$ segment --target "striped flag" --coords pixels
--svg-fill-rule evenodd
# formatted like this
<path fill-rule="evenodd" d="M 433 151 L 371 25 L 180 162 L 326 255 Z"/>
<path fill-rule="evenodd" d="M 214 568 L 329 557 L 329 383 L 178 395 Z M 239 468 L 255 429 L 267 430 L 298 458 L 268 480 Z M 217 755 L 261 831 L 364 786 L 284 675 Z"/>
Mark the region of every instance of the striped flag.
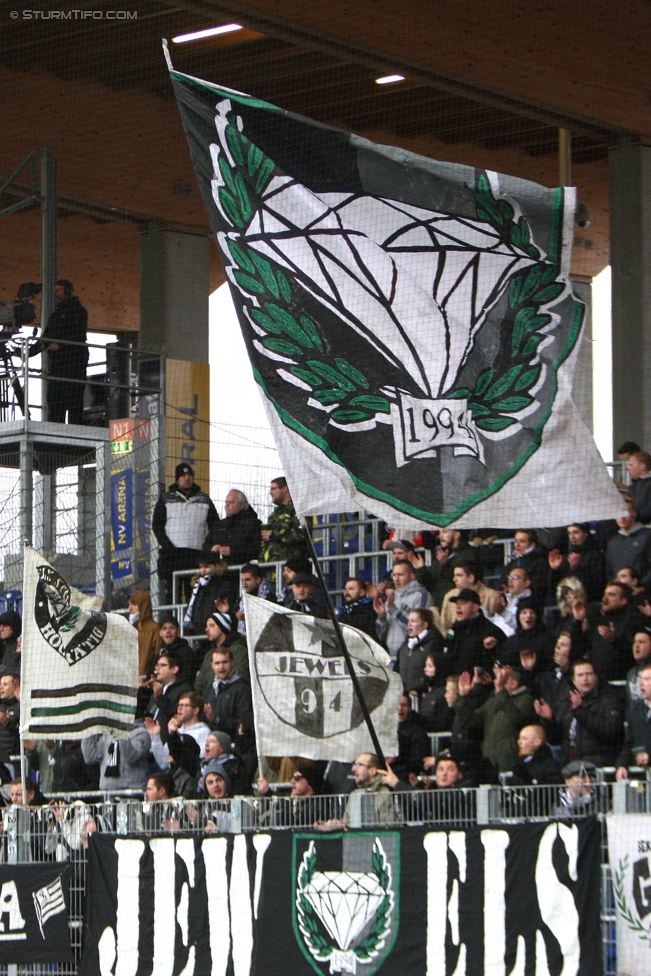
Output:
<path fill-rule="evenodd" d="M 299 756 L 307 758 L 351 761 L 362 752 L 373 750 L 347 665 L 338 645 L 332 622 L 294 612 L 256 597 L 244 595 L 257 745 L 260 753 L 272 756 Z M 367 635 L 351 626 L 341 625 L 364 696 L 385 755 L 398 755 L 398 706 L 402 691 L 402 680 L 391 669 L 388 653 Z"/>
<path fill-rule="evenodd" d="M 65 899 L 60 875 L 54 881 L 33 892 L 34 905 L 42 936 L 44 937 L 43 926 L 50 917 L 60 914 L 66 911 Z"/>
<path fill-rule="evenodd" d="M 137 632 L 122 615 L 86 609 L 87 602 L 39 552 L 26 546 L 24 564 L 23 640 L 21 716 L 21 737 L 38 738 L 77 739 L 106 731 L 118 738 L 126 738 L 135 717 L 138 677 L 138 647 Z"/>

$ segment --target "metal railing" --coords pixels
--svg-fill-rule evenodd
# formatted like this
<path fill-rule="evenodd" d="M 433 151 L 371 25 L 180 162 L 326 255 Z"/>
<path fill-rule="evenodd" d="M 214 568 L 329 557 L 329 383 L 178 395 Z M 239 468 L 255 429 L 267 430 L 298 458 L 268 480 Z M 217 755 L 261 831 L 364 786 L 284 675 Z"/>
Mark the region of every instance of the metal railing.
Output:
<path fill-rule="evenodd" d="M 595 814 L 604 825 L 604 814 L 651 811 L 651 778 L 648 774 L 631 786 L 627 781 L 586 783 L 575 786 L 491 786 L 370 794 L 299 797 L 243 796 L 227 799 L 189 800 L 178 798 L 154 803 L 133 799 L 133 791 L 85 793 L 81 798 L 67 794 L 54 799 L 49 806 L 36 808 L 8 807 L 3 814 L 3 830 L 0 840 L 0 860 L 6 863 L 69 862 L 71 871 L 69 918 L 70 935 L 75 961 L 69 964 L 9 967 L 0 963 L 0 976 L 45 976 L 55 971 L 61 976 L 75 976 L 80 957 L 86 880 L 86 862 L 89 837 L 94 830 L 114 835 L 175 836 L 182 833 L 191 836 L 308 828 L 324 830 L 418 826 L 461 829 L 473 826 L 559 819 L 574 822 Z M 604 829 L 602 833 L 601 923 L 605 976 L 617 974 L 614 900 Z"/>
<path fill-rule="evenodd" d="M 109 419 L 118 419 L 131 416 L 133 404 L 143 396 L 161 397 L 162 393 L 163 372 L 161 354 L 111 344 L 79 343 L 61 339 L 55 340 L 58 346 L 88 350 L 90 355 L 84 378 L 54 376 L 48 373 L 46 346 L 48 340 L 17 334 L 10 337 L 0 332 L 0 420 L 5 421 L 26 418 L 39 421 L 45 419 L 43 405 L 45 398 L 42 383 L 63 381 L 72 385 L 89 386 L 91 403 L 84 411 L 84 422 L 90 425 L 106 426 Z"/>
<path fill-rule="evenodd" d="M 361 575 L 370 583 L 377 584 L 391 566 L 391 554 L 388 550 L 378 549 L 367 552 L 363 551 L 323 555 L 317 558 L 322 569 L 327 582 L 334 573 L 330 566 L 334 566 L 335 586 L 327 586 L 332 597 L 342 596 L 345 579 Z M 187 604 L 181 600 L 182 581 L 191 579 L 197 575 L 197 569 L 175 571 L 173 575 L 172 604 L 153 608 L 157 612 L 166 609 L 174 610 L 179 617 L 180 623 Z M 512 539 L 498 539 L 490 544 L 502 553 L 496 552 L 496 565 L 506 565 L 512 557 Z M 278 592 L 282 587 L 282 571 L 284 560 L 266 563 L 256 563 L 261 569 L 270 571 L 275 576 Z M 371 518 L 357 522 L 343 523 L 344 527 L 349 526 L 377 525 L 377 520 Z M 432 557 L 431 550 L 417 550 L 424 555 L 427 567 L 431 565 Z M 228 573 L 240 573 L 243 563 L 228 566 Z M 499 577 L 493 574 L 484 574 L 485 582 Z M 324 527 L 320 525 L 315 527 L 315 531 L 319 531 Z M 340 522 L 331 524 L 339 526 Z"/>

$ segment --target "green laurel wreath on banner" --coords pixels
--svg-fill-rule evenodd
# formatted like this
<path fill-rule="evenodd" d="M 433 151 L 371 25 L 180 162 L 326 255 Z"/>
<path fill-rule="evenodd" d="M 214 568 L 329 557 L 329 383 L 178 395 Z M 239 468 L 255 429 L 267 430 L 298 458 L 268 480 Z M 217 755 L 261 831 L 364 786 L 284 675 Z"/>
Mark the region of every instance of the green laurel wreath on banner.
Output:
<path fill-rule="evenodd" d="M 467 398 L 476 427 L 488 431 L 502 431 L 518 421 L 504 414 L 522 411 L 534 401 L 530 391 L 538 381 L 542 368 L 541 364 L 531 365 L 538 347 L 545 335 L 540 331 L 552 321 L 551 315 L 539 312 L 541 307 L 559 297 L 567 285 L 558 280 L 561 268 L 553 261 L 540 261 L 536 265 L 515 275 L 509 285 L 507 314 L 502 325 L 502 332 L 511 337 L 507 360 L 511 365 L 501 373 L 491 368 L 483 370 L 477 378 L 474 389 L 458 388 L 447 394 L 451 398 Z M 477 217 L 491 225 L 503 240 L 537 261 L 540 257 L 540 250 L 532 244 L 529 224 L 522 215 L 516 223 L 514 209 L 506 199 L 495 200 L 488 178 L 482 173 L 478 178 L 474 193 L 477 204 Z"/>
<path fill-rule="evenodd" d="M 297 912 L 299 927 L 315 957 L 322 961 L 327 960 L 336 947 L 321 935 L 312 905 L 302 892 L 316 873 L 316 854 L 312 840 L 304 858 L 298 877 Z M 366 961 L 375 956 L 385 940 L 389 925 L 389 916 L 392 905 L 390 890 L 390 874 L 385 854 L 376 840 L 373 846 L 372 862 L 373 872 L 385 894 L 377 910 L 373 924 L 368 934 L 360 944 L 352 950 L 359 960 Z"/>
<path fill-rule="evenodd" d="M 500 330 L 510 343 L 503 356 L 505 369 L 487 368 L 478 375 L 474 388 L 457 387 L 444 394 L 451 399 L 467 399 L 477 428 L 497 433 L 518 422 L 510 413 L 516 413 L 531 405 L 534 399 L 530 392 L 538 381 L 543 366 L 531 363 L 544 336 L 540 331 L 553 320 L 539 309 L 560 296 L 565 288 L 557 262 L 540 260 L 540 250 L 532 243 L 529 224 L 522 215 L 516 222 L 514 209 L 506 199 L 495 199 L 488 178 L 481 172 L 474 190 L 477 219 L 487 222 L 503 240 L 539 263 L 513 276 L 508 290 L 508 311 Z M 316 323 L 307 314 L 292 314 L 293 293 L 291 280 L 280 265 L 262 256 L 241 238 L 237 241 L 227 238 L 227 244 L 234 266 L 233 277 L 242 292 L 258 299 L 260 307 L 248 306 L 249 315 L 263 331 L 262 346 L 294 361 L 286 367 L 323 406 L 336 406 L 329 418 L 343 426 L 372 419 L 376 413 L 390 413 L 390 401 L 377 390 L 372 390 L 365 374 L 344 358 L 329 354 Z M 217 190 L 224 213 L 236 232 L 245 229 L 256 211 L 250 195 L 261 196 L 274 176 L 275 164 L 230 120 L 224 131 L 234 166 L 221 151 L 217 160 L 224 185 Z"/>
<path fill-rule="evenodd" d="M 315 957 L 323 961 L 327 960 L 335 947 L 325 938 L 321 935 L 315 914 L 310 903 L 302 892 L 312 879 L 316 871 L 316 853 L 314 849 L 314 844 L 312 840 L 304 858 L 299 874 L 297 899 L 296 903 L 299 927 L 310 949 Z"/>
<path fill-rule="evenodd" d="M 382 901 L 378 907 L 374 921 L 368 936 L 354 949 L 355 955 L 362 960 L 367 960 L 373 957 L 384 940 L 389 927 L 389 914 L 392 902 L 389 894 L 390 876 L 385 855 L 383 851 L 376 841 L 373 846 L 372 863 L 374 872 L 382 889 L 385 893 Z"/>
<path fill-rule="evenodd" d="M 261 340 L 264 347 L 301 363 L 287 366 L 289 371 L 310 388 L 312 396 L 324 405 L 338 405 L 329 417 L 341 424 L 349 424 L 371 419 L 377 412 L 390 413 L 390 404 L 387 398 L 371 391 L 369 381 L 361 371 L 342 357 L 328 355 L 317 325 L 308 315 L 292 315 L 292 285 L 284 270 L 261 255 L 242 240 L 238 242 L 228 239 L 229 252 L 236 267 L 233 276 L 241 290 L 258 298 L 261 307 L 249 307 L 250 316 L 266 334 Z M 219 169 L 225 185 L 219 188 L 219 196 L 223 209 L 235 229 L 242 229 L 250 220 L 254 213 L 247 186 L 252 184 L 253 193 L 257 196 L 264 192 L 274 174 L 275 164 L 231 122 L 226 128 L 226 138 L 236 167 L 231 167 L 224 153 L 218 154 Z"/>
<path fill-rule="evenodd" d="M 637 934 L 640 939 L 647 942 L 651 945 L 651 933 L 645 929 L 639 919 L 635 918 L 632 913 L 627 902 L 624 891 L 625 875 L 629 865 L 629 856 L 627 853 L 624 858 L 619 860 L 619 870 L 615 871 L 614 882 L 614 888 L 615 898 L 618 910 L 621 916 L 626 923 L 630 930 Z"/>

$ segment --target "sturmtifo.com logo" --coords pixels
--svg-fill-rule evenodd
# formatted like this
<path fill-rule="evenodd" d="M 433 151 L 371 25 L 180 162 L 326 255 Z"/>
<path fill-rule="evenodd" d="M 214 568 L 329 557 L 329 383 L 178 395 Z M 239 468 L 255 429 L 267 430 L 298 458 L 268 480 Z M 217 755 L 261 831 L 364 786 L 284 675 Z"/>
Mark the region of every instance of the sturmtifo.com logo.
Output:
<path fill-rule="evenodd" d="M 393 832 L 382 833 L 381 838 L 373 834 L 357 833 L 353 834 L 336 834 L 326 838 L 297 834 L 294 839 L 295 890 L 294 927 L 301 948 L 317 973 L 347 973 L 371 976 L 382 964 L 391 951 L 397 935 L 399 920 L 398 900 L 400 865 L 400 836 Z M 317 870 L 322 860 L 325 867 L 340 863 L 341 870 Z"/>

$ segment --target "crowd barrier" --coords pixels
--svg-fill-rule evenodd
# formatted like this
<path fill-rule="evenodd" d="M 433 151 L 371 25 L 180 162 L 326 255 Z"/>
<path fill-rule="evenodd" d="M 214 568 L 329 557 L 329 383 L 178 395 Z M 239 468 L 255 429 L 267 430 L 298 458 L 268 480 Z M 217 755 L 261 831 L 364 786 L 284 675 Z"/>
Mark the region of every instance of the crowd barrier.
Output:
<path fill-rule="evenodd" d="M 605 815 L 609 813 L 641 813 L 651 810 L 651 776 L 642 780 L 586 783 L 573 790 L 565 786 L 482 786 L 474 788 L 308 797 L 244 796 L 221 800 L 172 800 L 149 803 L 130 795 L 97 793 L 59 796 L 47 807 L 32 808 L 6 807 L 0 851 L 2 863 L 68 862 L 71 874 L 69 926 L 76 963 L 52 965 L 0 966 L 0 976 L 75 976 L 81 951 L 88 838 L 93 829 L 117 836 L 189 836 L 314 828 L 326 830 L 412 826 L 433 826 L 456 829 L 559 819 L 569 823 L 595 814 L 602 823 L 601 925 L 605 976 L 616 976 L 615 911 L 606 842 Z"/>

